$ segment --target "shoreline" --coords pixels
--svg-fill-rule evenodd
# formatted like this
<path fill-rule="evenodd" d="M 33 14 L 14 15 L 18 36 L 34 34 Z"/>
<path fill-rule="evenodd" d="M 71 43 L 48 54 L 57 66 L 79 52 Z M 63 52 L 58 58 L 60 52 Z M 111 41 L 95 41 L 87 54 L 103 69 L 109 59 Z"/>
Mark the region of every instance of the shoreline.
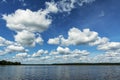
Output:
<path fill-rule="evenodd" d="M 96 65 L 100 66 L 105 65 L 105 66 L 109 65 L 107 66 L 112 65 L 120 65 L 120 63 L 56 63 L 52 64 L 22 64 L 16 65 L 12 64 L 6 65 L 1 65 L 0 63 L 0 66 L 93 66 L 95 65 L 98 66 Z"/>
<path fill-rule="evenodd" d="M 85 66 L 83 65 L 87 66 L 88 64 L 88 66 L 92 65 L 90 66 L 95 65 L 120 65 L 120 63 L 59 63 L 61 64 L 56 63 L 54 64 L 22 64 L 20 65 L 31 66 L 73 66 L 71 65 L 76 66 L 83 66 L 81 65 Z"/>

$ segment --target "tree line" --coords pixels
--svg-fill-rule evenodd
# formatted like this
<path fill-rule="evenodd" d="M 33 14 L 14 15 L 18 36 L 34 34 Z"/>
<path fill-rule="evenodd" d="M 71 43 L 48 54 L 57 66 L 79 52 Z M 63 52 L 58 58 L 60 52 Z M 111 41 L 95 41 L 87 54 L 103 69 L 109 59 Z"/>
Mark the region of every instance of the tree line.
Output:
<path fill-rule="evenodd" d="M 21 65 L 21 63 L 19 62 L 14 62 L 3 60 L 1 62 L 0 60 L 0 65 Z"/>

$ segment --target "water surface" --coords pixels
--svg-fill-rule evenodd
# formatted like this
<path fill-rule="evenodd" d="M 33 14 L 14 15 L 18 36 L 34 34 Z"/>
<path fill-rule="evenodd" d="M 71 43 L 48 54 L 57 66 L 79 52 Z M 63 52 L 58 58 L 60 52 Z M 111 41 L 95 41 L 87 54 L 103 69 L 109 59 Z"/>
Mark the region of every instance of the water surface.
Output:
<path fill-rule="evenodd" d="M 64 66 L 57 66 L 53 65 L 55 66 L 0 66 L 0 80 L 120 80 L 120 66 L 114 66 L 116 65 L 112 66 L 111 65 L 109 66 L 87 66 L 89 65 L 85 66 L 78 66 L 72 65 L 66 66 L 68 65 Z"/>

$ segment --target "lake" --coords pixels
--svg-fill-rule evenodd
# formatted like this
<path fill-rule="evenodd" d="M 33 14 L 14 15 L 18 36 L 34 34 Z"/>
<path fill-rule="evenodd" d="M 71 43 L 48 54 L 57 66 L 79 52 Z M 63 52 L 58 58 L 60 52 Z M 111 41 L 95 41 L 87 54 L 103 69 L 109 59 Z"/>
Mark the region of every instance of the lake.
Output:
<path fill-rule="evenodd" d="M 0 80 L 120 80 L 120 66 L 115 65 L 113 66 L 109 65 L 111 66 L 106 66 L 102 65 L 98 66 L 95 65 L 91 66 L 93 65 L 88 66 L 87 64 L 87 66 L 83 65 L 72 65 L 66 66 L 68 65 L 61 65 L 63 66 L 59 65 L 55 66 L 56 65 L 46 66 L 48 65 L 44 66 L 26 66 L 22 65 L 20 66 L 0 66 Z"/>

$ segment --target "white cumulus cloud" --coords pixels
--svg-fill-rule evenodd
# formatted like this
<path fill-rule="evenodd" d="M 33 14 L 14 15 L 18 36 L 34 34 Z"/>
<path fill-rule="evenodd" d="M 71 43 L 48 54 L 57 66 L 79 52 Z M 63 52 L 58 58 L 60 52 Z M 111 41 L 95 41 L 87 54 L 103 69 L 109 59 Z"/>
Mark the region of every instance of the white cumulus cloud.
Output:
<path fill-rule="evenodd" d="M 51 51 L 50 55 L 51 54 L 55 55 L 59 54 L 62 54 L 63 56 L 66 55 L 73 56 L 74 55 L 85 56 L 89 55 L 89 52 L 86 50 L 80 50 L 78 49 L 72 50 L 67 47 L 64 48 L 60 46 L 59 45 L 55 51 Z"/>
<path fill-rule="evenodd" d="M 46 50 L 40 49 L 42 50 L 39 50 L 35 53 L 31 56 L 33 57 L 40 57 L 41 55 L 48 54 L 48 51 Z"/>
<path fill-rule="evenodd" d="M 6 25 L 9 29 L 13 30 L 17 33 L 14 37 L 16 42 L 17 42 L 23 45 L 30 46 L 35 46 L 35 42 L 36 43 L 42 44 L 44 40 L 43 40 L 41 36 L 37 37 L 36 32 L 40 32 L 39 33 L 43 32 L 48 29 L 51 23 L 52 23 L 52 19 L 50 15 L 49 17 L 49 13 L 57 13 L 58 11 L 57 5 L 56 3 L 52 1 L 53 2 L 46 2 L 45 4 L 46 8 L 45 9 L 41 9 L 37 11 L 32 11 L 29 9 L 24 10 L 20 9 L 16 10 L 15 13 L 9 14 L 8 15 L 6 14 L 3 15 L 3 19 L 5 20 L 7 25 Z M 0 45 L 2 45 L 1 43 Z"/>
<path fill-rule="evenodd" d="M 16 12 L 8 15 L 3 15 L 3 19 L 6 20 L 7 24 L 7 27 L 13 30 L 18 31 L 27 30 L 33 32 L 42 32 L 46 30 L 46 28 L 47 30 L 52 21 L 51 19 L 46 16 L 49 14 L 42 10 L 35 11 L 37 12 L 33 11 L 32 11 L 28 9 L 25 10 L 19 9 L 15 11 Z"/>
<path fill-rule="evenodd" d="M 43 42 L 43 38 L 42 40 L 41 36 L 36 37 L 35 34 L 29 31 L 24 30 L 20 32 L 17 32 L 17 35 L 14 36 L 16 42 L 17 42 L 24 46 L 35 46 L 36 43 L 42 44 Z"/>
<path fill-rule="evenodd" d="M 5 46 L 13 44 L 13 42 L 5 39 L 6 38 L 4 38 L 0 36 L 0 46 Z"/>
<path fill-rule="evenodd" d="M 96 39 L 97 40 L 88 44 L 92 46 L 99 45 L 101 45 L 106 43 L 109 42 L 109 39 L 105 37 L 101 38 L 102 37 L 99 37 Z"/>
<path fill-rule="evenodd" d="M 28 45 L 26 46 L 30 45 L 28 46 L 34 46 L 35 44 L 35 40 L 34 42 L 35 38 L 35 34 L 31 32 L 24 30 L 22 32 L 18 32 L 17 35 L 13 36 L 15 37 L 15 41 L 16 41 L 21 44 L 24 45 Z"/>
<path fill-rule="evenodd" d="M 7 55 L 5 54 L 16 52 L 14 53 L 19 52 L 27 52 L 29 50 L 26 49 L 20 44 L 19 43 L 7 40 L 5 38 L 1 37 L 0 38 L 0 47 L 1 45 L 0 55 Z"/>
<path fill-rule="evenodd" d="M 98 46 L 99 51 L 100 50 L 104 50 L 107 51 L 110 50 L 114 50 L 112 51 L 120 49 L 120 42 L 108 42 L 108 43 L 101 45 Z"/>
<path fill-rule="evenodd" d="M 27 51 L 24 47 L 17 45 L 11 45 L 7 46 L 7 48 L 5 50 L 6 53 L 17 52 L 27 52 Z"/>
<path fill-rule="evenodd" d="M 48 40 L 48 44 L 60 44 L 60 39 L 58 38 L 52 38 Z"/>
<path fill-rule="evenodd" d="M 31 55 L 29 55 L 26 53 L 20 53 L 16 54 L 15 58 L 26 58 L 30 56 Z"/>
<path fill-rule="evenodd" d="M 98 33 L 94 31 L 90 31 L 89 29 L 83 29 L 83 31 L 79 30 L 81 29 L 75 28 L 71 28 L 68 32 L 68 38 L 66 39 L 62 36 L 60 36 L 56 38 L 52 38 L 48 40 L 48 43 L 51 44 L 59 44 L 67 46 L 71 45 L 75 45 L 88 44 L 92 42 L 95 42 L 98 38 Z"/>
<path fill-rule="evenodd" d="M 70 53 L 70 49 L 66 47 L 65 48 L 59 47 L 58 46 L 57 51 L 59 54 L 69 54 Z"/>
<path fill-rule="evenodd" d="M 98 35 L 98 33 L 93 31 L 91 31 L 88 29 L 83 29 L 83 31 L 82 31 L 77 28 L 71 28 L 68 32 L 68 39 L 62 38 L 62 44 L 65 45 L 74 45 L 87 44 L 91 42 L 93 42 L 97 39 Z"/>
<path fill-rule="evenodd" d="M 40 36 L 36 38 L 35 41 L 36 43 L 43 44 L 44 40 L 40 37 L 42 36 Z"/>

